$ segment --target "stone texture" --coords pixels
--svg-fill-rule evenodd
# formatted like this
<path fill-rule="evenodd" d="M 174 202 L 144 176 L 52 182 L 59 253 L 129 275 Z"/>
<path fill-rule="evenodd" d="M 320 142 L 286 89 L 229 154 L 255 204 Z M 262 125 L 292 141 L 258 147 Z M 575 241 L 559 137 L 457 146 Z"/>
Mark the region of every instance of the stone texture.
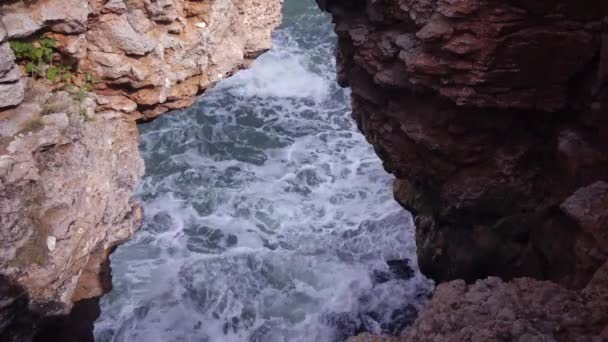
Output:
<path fill-rule="evenodd" d="M 10 38 L 24 38 L 29 36 L 40 30 L 42 26 L 31 17 L 27 12 L 26 14 L 24 9 L 19 12 L 10 12 L 10 14 L 6 14 L 1 17 L 1 20 L 6 30 L 7 36 Z"/>
<path fill-rule="evenodd" d="M 16 106 L 22 102 L 24 95 L 24 83 L 19 80 L 21 75 L 20 69 L 18 67 L 15 63 L 15 56 L 8 42 L 0 43 L 0 109 L 5 107 Z"/>
<path fill-rule="evenodd" d="M 0 107 L 6 107 L 15 106 L 21 103 L 24 97 L 24 82 L 20 81 L 9 83 L 0 83 Z"/>
<path fill-rule="evenodd" d="M 90 27 L 86 34 L 89 44 L 89 49 L 96 51 L 101 51 L 109 53 L 143 56 L 151 52 L 157 45 L 154 39 L 148 35 L 137 32 L 135 28 L 130 24 L 126 14 L 117 15 L 109 14 L 103 16 Z"/>
<path fill-rule="evenodd" d="M 0 44 L 0 75 L 3 75 L 10 71 L 14 66 L 14 62 L 15 58 L 14 54 L 12 50 L 7 42 Z"/>
<path fill-rule="evenodd" d="M 3 228 L 0 232 L 0 267 L 3 276 L 19 286 L 30 297 L 26 308 L 9 307 L 3 311 L 1 321 L 7 320 L 6 315 L 38 315 L 43 317 L 70 313 L 73 303 L 83 299 L 100 296 L 103 292 L 92 284 L 89 268 L 99 268 L 100 260 L 93 257 L 130 238 L 139 225 L 142 215 L 138 205 L 132 198 L 133 188 L 143 173 L 143 163 L 138 153 L 137 131 L 134 123 L 121 118 L 111 119 L 98 115 L 94 121 L 86 121 L 81 114 L 81 104 L 69 95 L 61 92 L 48 96 L 40 95 L 36 100 L 57 107 L 61 112 L 30 120 L 17 135 L 12 137 L 6 149 L 8 153 L 0 155 L 0 186 L 3 194 L 0 200 L 0 221 Z M 3 333 L 16 340 L 23 336 L 10 336 L 21 331 L 9 328 Z"/>
<path fill-rule="evenodd" d="M 509 282 L 505 282 L 495 277 L 479 280 L 468 286 L 462 279 L 440 284 L 436 289 L 433 297 L 422 311 L 414 324 L 403 331 L 399 337 L 381 336 L 364 334 L 350 338 L 347 342 L 469 341 L 605 341 L 608 337 L 608 262 L 596 271 L 596 273 L 590 282 L 582 290 L 570 290 L 548 281 L 540 281 L 529 278 L 519 278 Z"/>
<path fill-rule="evenodd" d="M 597 0 L 581 4 L 567 0 L 537 1 L 533 3 L 466 0 L 450 1 L 401 0 L 355 1 L 328 0 L 319 3 L 333 14 L 339 39 L 338 64 L 340 83 L 353 89 L 353 117 L 384 163 L 386 170 L 396 175 L 395 198 L 416 215 L 418 255 L 421 271 L 439 282 L 461 278 L 470 281 L 496 275 L 508 279 L 525 276 L 553 280 L 569 287 L 582 287 L 605 260 L 600 241 L 589 235 L 588 230 L 601 231 L 601 226 L 586 228 L 563 209 L 562 203 L 578 190 L 608 178 L 608 100 L 606 64 L 608 60 L 606 18 L 608 14 L 608 3 Z"/>
<path fill-rule="evenodd" d="M 111 286 L 108 256 L 114 246 L 128 240 L 140 224 L 141 210 L 132 197 L 133 189 L 143 172 L 143 164 L 139 154 L 136 120 L 149 120 L 167 111 L 189 106 L 199 94 L 219 80 L 248 65 L 256 57 L 270 47 L 272 30 L 280 24 L 282 1 L 236 0 L 108 0 L 14 0 L 0 3 L 0 194 L 0 341 L 92 341 L 93 323 L 99 313 L 98 300 Z M 99 81 L 84 98 L 75 91 L 68 93 L 42 79 L 32 80 L 22 75 L 6 40 L 38 38 L 42 32 L 53 37 L 64 62 L 74 65 L 76 84 L 81 86 L 89 73 Z"/>
<path fill-rule="evenodd" d="M 26 4 L 19 1 L 8 4 L 0 5 L 1 20 L 10 38 L 25 38 L 43 30 L 49 31 L 58 42 L 58 48 L 65 56 L 77 61 L 80 73 L 91 73 L 101 81 L 97 86 L 99 92 L 120 99 L 120 103 L 103 107 L 120 108 L 124 97 L 134 102 L 137 107 L 134 111 L 128 106 L 130 116 L 135 119 L 149 120 L 166 111 L 185 107 L 191 104 L 196 96 L 219 80 L 246 66 L 261 53 L 270 48 L 272 31 L 280 22 L 282 1 L 236 0 L 191 1 L 187 0 L 135 0 L 129 1 L 115 0 L 103 2 L 95 0 L 39 0 Z"/>
<path fill-rule="evenodd" d="M 440 0 L 318 0 L 319 5 L 333 15 L 339 40 L 337 58 L 340 84 L 352 87 L 354 119 L 383 162 L 386 169 L 397 177 L 394 188 L 395 199 L 415 215 L 418 256 L 421 271 L 441 284 L 417 321 L 399 337 L 360 335 L 350 341 L 603 341 L 608 339 L 607 191 L 608 171 L 608 3 L 601 1 L 578 2 L 567 0 L 516 1 Z"/>
<path fill-rule="evenodd" d="M 467 285 L 462 281 L 454 281 L 439 285 L 434 296 L 413 326 L 403 332 L 401 341 L 603 341 L 608 339 L 608 316 L 607 273 L 608 269 L 605 265 L 597 274 L 598 282 L 589 284 L 583 291 L 568 290 L 553 283 L 526 278 L 517 279 L 508 283 L 496 278 L 480 280 L 471 285 Z"/>
<path fill-rule="evenodd" d="M 400 340 L 399 338 L 395 337 L 386 336 L 374 335 L 366 333 L 365 334 L 361 334 L 347 339 L 347 342 L 399 342 Z"/>
<path fill-rule="evenodd" d="M 561 208 L 569 217 L 576 221 L 579 227 L 586 233 L 592 236 L 598 243 L 598 247 L 604 252 L 608 252 L 608 183 L 603 181 L 599 181 L 587 187 L 581 188 L 563 202 Z"/>

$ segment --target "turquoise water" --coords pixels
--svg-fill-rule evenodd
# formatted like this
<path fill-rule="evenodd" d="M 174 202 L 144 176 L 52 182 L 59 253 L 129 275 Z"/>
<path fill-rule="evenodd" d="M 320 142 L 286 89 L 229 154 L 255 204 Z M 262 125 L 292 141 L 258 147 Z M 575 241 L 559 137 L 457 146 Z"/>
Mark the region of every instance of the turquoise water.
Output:
<path fill-rule="evenodd" d="M 351 120 L 349 92 L 336 85 L 334 59 L 335 39 L 329 17 L 319 12 L 313 1 L 287 0 L 283 26 L 275 33 L 273 49 L 258 59 L 251 68 L 223 81 L 187 110 L 172 113 L 142 127 L 141 151 L 146 163 L 146 174 L 137 192 L 145 211 L 144 225 L 132 241 L 119 247 L 111 257 L 114 289 L 101 300 L 102 312 L 94 332 L 98 341 L 263 341 L 337 341 L 361 331 L 395 333 L 412 319 L 431 286 L 412 261 L 412 273 L 404 260 L 415 259 L 412 217 L 392 200 L 391 177 L 383 171 L 381 163 Z"/>

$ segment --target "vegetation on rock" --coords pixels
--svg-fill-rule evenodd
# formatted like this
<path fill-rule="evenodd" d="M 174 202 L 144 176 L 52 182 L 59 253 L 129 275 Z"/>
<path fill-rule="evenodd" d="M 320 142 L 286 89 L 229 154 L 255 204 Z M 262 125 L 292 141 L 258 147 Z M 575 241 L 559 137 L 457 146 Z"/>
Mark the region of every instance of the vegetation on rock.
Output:
<path fill-rule="evenodd" d="M 18 62 L 24 63 L 26 73 L 35 78 L 45 78 L 54 83 L 62 82 L 66 83 L 70 83 L 73 77 L 71 65 L 64 65 L 61 56 L 56 49 L 57 41 L 52 38 L 43 36 L 39 39 L 32 42 L 16 41 L 17 40 L 10 41 L 10 45 Z M 59 65 L 54 65 L 54 60 L 59 60 Z"/>

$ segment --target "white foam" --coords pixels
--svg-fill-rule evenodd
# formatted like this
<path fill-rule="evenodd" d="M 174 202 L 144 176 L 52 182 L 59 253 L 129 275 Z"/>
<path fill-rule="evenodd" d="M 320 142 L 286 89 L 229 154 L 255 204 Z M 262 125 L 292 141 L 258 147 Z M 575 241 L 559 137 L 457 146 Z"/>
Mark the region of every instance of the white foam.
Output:
<path fill-rule="evenodd" d="M 368 329 L 379 331 L 394 311 L 409 304 L 420 305 L 419 295 L 431 286 L 418 272 L 411 280 L 392 280 L 380 285 L 371 283 L 371 270 L 388 270 L 385 260 L 410 258 L 416 269 L 412 218 L 391 199 L 391 179 L 350 118 L 348 92 L 336 86 L 332 44 L 327 42 L 331 28 L 327 18 L 312 10 L 314 4 L 309 2 L 309 11 L 300 18 L 288 18 L 288 24 L 277 33 L 273 50 L 256 61 L 252 68 L 222 82 L 193 107 L 176 115 L 166 115 L 142 129 L 142 152 L 147 164 L 147 173 L 137 193 L 144 202 L 145 222 L 135 239 L 120 247 L 112 256 L 114 290 L 102 299 L 102 312 L 94 332 L 98 341 L 296 341 L 330 342 L 337 337 L 335 327 L 324 324 L 325 316 L 335 314 L 363 315 L 371 310 L 382 317 L 377 322 L 368 317 Z M 298 4 L 300 0 L 288 0 L 287 6 Z"/>
<path fill-rule="evenodd" d="M 329 94 L 329 88 L 328 81 L 322 77 L 310 71 L 310 66 L 313 62 L 307 56 L 281 51 L 280 43 L 274 50 L 262 56 L 254 63 L 254 67 L 241 72 L 232 78 L 227 80 L 223 86 L 235 88 L 230 91 L 245 97 L 251 97 L 255 96 L 262 97 L 293 98 L 309 98 L 321 103 Z"/>

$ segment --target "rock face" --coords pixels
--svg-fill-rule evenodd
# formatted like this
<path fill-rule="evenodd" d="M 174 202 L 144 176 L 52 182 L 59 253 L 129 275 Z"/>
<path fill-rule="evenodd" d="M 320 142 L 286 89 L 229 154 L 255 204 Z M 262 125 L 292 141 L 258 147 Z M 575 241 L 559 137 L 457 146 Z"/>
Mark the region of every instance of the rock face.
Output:
<path fill-rule="evenodd" d="M 282 0 L 26 0 L 0 3 L 0 194 L 0 341 L 86 341 L 92 339 L 92 324 L 98 313 L 97 298 L 109 290 L 111 284 L 108 257 L 113 247 L 129 239 L 140 224 L 142 213 L 132 196 L 133 190 L 143 173 L 143 163 L 139 155 L 136 121 L 151 119 L 166 111 L 190 105 L 198 95 L 217 81 L 246 66 L 256 57 L 270 47 L 272 30 L 280 23 Z M 73 66 L 78 78 L 90 74 L 99 81 L 91 92 L 63 91 L 43 79 L 24 78 L 23 66 L 17 65 L 8 41 L 38 39 L 43 33 L 55 39 L 63 60 Z"/>
<path fill-rule="evenodd" d="M 597 341 L 608 340 L 608 264 L 605 264 L 597 273 L 591 282 L 581 291 L 568 290 L 551 282 L 522 278 L 506 283 L 497 278 L 489 278 L 468 286 L 461 280 L 439 285 L 432 300 L 414 325 L 403 333 L 402 340 L 415 341 Z"/>
<path fill-rule="evenodd" d="M 498 276 L 508 279 L 523 275 L 553 280 L 570 287 L 583 287 L 606 258 L 607 246 L 596 238 L 605 234 L 605 221 L 579 218 L 591 204 L 581 199 L 603 192 L 603 185 L 594 183 L 608 180 L 608 93 L 606 85 L 608 73 L 608 31 L 606 27 L 608 4 L 602 1 L 592 1 L 585 4 L 564 0 L 536 1 L 532 4 L 516 1 L 443 0 L 437 1 L 413 0 L 350 1 L 333 0 L 320 3 L 334 15 L 339 41 L 338 60 L 341 84 L 352 86 L 354 115 L 360 128 L 384 162 L 386 169 L 396 175 L 395 196 L 402 205 L 416 214 L 419 265 L 423 272 L 438 281 L 462 278 L 469 281 L 488 276 Z"/>
<path fill-rule="evenodd" d="M 7 35 L 0 23 L 0 108 L 5 107 L 16 106 L 23 101 L 24 95 L 24 84 L 21 80 L 21 73 L 18 67 L 14 62 L 15 56 L 7 41 Z"/>
<path fill-rule="evenodd" d="M 272 31 L 280 22 L 282 1 L 236 0 L 42 0 L 38 1 L 18 1 L 0 6 L 0 43 L 6 40 L 33 37 L 49 31 L 66 58 L 71 59 L 81 73 L 90 73 L 101 81 L 96 87 L 101 109 L 111 109 L 129 112 L 134 119 L 151 119 L 166 111 L 186 107 L 193 103 L 196 96 L 220 79 L 247 65 L 262 52 L 270 48 Z M 6 97 L 14 98 L 13 102 L 1 102 L 0 106 L 17 105 L 20 101 L 13 94 L 23 94 L 23 84 L 10 83 L 10 88 L 0 79 L 0 100 Z M 0 45 L 0 77 L 4 69 L 10 70 L 13 58 L 8 44 Z"/>
<path fill-rule="evenodd" d="M 20 125 L 21 131 L 10 140 L 5 138 L 4 153 L 0 157 L 0 220 L 2 227 L 0 234 L 0 266 L 4 282 L 17 289 L 13 295 L 1 292 L 2 306 L 0 321 L 9 325 L 4 330 L 3 340 L 18 340 L 28 338 L 21 333 L 34 333 L 32 322 L 24 318 L 38 316 L 44 317 L 68 314 L 74 303 L 83 299 L 101 296 L 108 289 L 99 275 L 99 267 L 107 258 L 108 250 L 129 238 L 139 226 L 142 216 L 141 210 L 132 197 L 133 188 L 143 173 L 143 163 L 138 153 L 138 135 L 135 123 L 114 112 L 100 113 L 87 120 L 81 114 L 81 104 L 64 91 L 49 95 L 39 91 L 31 106 L 14 110 L 13 116 L 28 115 L 26 121 Z M 40 114 L 40 105 L 54 108 L 52 113 Z M 21 301 L 24 295 L 29 301 L 25 306 Z M 86 101 L 94 106 L 92 96 Z"/>
<path fill-rule="evenodd" d="M 422 272 L 440 283 L 456 279 L 465 279 L 438 286 L 436 295 L 411 331 L 398 340 L 424 341 L 505 340 L 588 340 L 606 333 L 606 292 L 588 290 L 592 286 L 608 288 L 607 278 L 596 273 L 607 260 L 608 204 L 608 2 L 596 0 L 583 3 L 569 0 L 507 1 L 455 0 L 318 0 L 319 5 L 333 15 L 340 42 L 337 57 L 340 83 L 353 89 L 353 117 L 384 163 L 386 170 L 396 175 L 394 197 L 416 216 L 418 257 Z M 376 336 L 359 336 L 357 341 L 392 340 Z"/>
<path fill-rule="evenodd" d="M 453 341 L 605 341 L 608 337 L 608 263 L 599 269 L 588 285 L 580 291 L 568 290 L 554 283 L 526 278 L 520 278 L 507 283 L 494 277 L 478 281 L 468 286 L 464 281 L 458 280 L 442 284 L 437 287 L 434 296 L 412 326 L 403 331 L 400 337 L 374 336 L 366 333 L 352 338 L 348 342 Z"/>

